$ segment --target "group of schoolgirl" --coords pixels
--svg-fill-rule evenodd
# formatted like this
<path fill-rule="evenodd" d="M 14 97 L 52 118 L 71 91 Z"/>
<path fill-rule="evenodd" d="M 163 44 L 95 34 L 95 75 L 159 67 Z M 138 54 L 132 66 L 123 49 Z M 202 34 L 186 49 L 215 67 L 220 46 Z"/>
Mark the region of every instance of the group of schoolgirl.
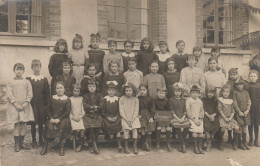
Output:
<path fill-rule="evenodd" d="M 78 136 L 77 153 L 83 149 L 87 130 L 87 137 L 93 144 L 92 153 L 96 154 L 100 153 L 97 145 L 100 128 L 108 138 L 113 134 L 117 139 L 119 152 L 123 150 L 126 154 L 130 153 L 128 146 L 130 130 L 132 133 L 134 154 L 138 154 L 137 142 L 138 138 L 138 128 L 141 133 L 141 140 L 144 150 L 151 151 L 151 135 L 154 131 L 156 135 L 156 149 L 160 149 L 161 132 L 166 131 L 167 150 L 171 152 L 171 132 L 179 138 L 179 151 L 186 153 L 185 138 L 190 131 L 194 141 L 194 152 L 198 154 L 204 154 L 203 146 L 204 134 L 206 139 L 206 150 L 209 151 L 211 147 L 211 141 L 214 136 L 219 140 L 219 148 L 223 151 L 223 137 L 226 130 L 233 131 L 233 138 L 232 142 L 233 148 L 249 149 L 246 142 L 247 125 L 249 130 L 249 145 L 253 145 L 253 129 L 255 137 L 254 145 L 258 147 L 258 126 L 260 122 L 260 91 L 259 73 L 252 69 L 249 74 L 249 82 L 245 82 L 238 74 L 238 70 L 234 68 L 230 69 L 228 83 L 225 78 L 226 73 L 223 66 L 223 62 L 219 59 L 220 48 L 212 48 L 211 57 L 206 60 L 200 47 L 194 47 L 193 54 L 184 54 L 185 43 L 181 40 L 176 43 L 178 53 L 171 55 L 166 41 L 159 42 L 160 53 L 154 53 L 154 44 L 148 37 L 141 40 L 140 51 L 136 54 L 131 51 L 135 43 L 129 40 L 124 42 L 125 52 L 120 55 L 117 51 L 117 42 L 113 40 L 108 41 L 108 54 L 99 49 L 101 34 L 91 34 L 90 50 L 83 49 L 83 37 L 77 34 L 72 41 L 72 50 L 68 52 L 68 47 L 65 39 L 59 39 L 54 48 L 55 53 L 51 57 L 49 64 L 49 72 L 52 77 L 50 89 L 46 78 L 40 74 L 41 64 L 40 60 L 32 60 L 32 66 L 33 74 L 24 79 L 22 76 L 25 69 L 24 65 L 20 63 L 15 64 L 13 70 L 16 76 L 7 84 L 8 94 L 8 107 L 7 116 L 8 122 L 14 123 L 15 152 L 28 148 L 23 142 L 27 124 L 31 124 L 32 147 L 36 147 L 36 125 L 38 125 L 39 137 L 39 142 L 42 146 L 41 155 L 47 154 L 49 139 L 60 138 L 60 156 L 64 155 L 64 142 L 72 133 Z M 123 130 L 124 149 L 121 144 L 121 134 Z"/>

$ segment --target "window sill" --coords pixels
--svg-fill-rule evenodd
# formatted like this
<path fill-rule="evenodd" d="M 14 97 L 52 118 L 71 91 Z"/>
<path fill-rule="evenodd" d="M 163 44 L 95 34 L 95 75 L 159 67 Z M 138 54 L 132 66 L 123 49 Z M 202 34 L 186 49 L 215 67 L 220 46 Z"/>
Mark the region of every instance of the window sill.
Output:
<path fill-rule="evenodd" d="M 53 47 L 55 45 L 55 41 L 52 41 L 45 37 L 41 36 L 34 36 L 22 35 L 24 36 L 18 35 L 1 35 L 0 33 L 0 46 L 2 45 L 19 46 L 24 46 L 41 47 Z"/>
<path fill-rule="evenodd" d="M 244 50 L 236 48 L 221 48 L 220 52 L 222 56 L 223 55 L 252 55 L 252 51 L 250 50 Z M 203 53 L 206 54 L 211 54 L 211 48 L 202 48 Z"/>

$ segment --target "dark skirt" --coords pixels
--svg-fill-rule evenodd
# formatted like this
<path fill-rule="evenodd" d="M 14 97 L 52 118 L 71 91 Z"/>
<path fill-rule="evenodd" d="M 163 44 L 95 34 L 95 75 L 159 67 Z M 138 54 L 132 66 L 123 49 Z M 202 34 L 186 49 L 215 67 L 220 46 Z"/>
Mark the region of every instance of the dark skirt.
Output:
<path fill-rule="evenodd" d="M 172 121 L 171 120 L 171 124 L 172 124 L 174 128 L 189 128 L 191 125 L 187 117 L 186 119 L 185 119 L 183 123 L 179 123 L 174 117 Z"/>
<path fill-rule="evenodd" d="M 246 126 L 251 124 L 250 121 L 250 115 L 247 115 L 247 117 L 242 117 L 238 115 L 240 114 L 236 113 L 235 114 L 235 120 L 238 122 L 239 126 Z"/>
<path fill-rule="evenodd" d="M 60 137 L 68 138 L 70 136 L 71 130 L 71 126 L 70 119 L 68 118 L 61 120 L 60 123 L 56 124 L 51 123 L 50 121 L 46 121 L 45 129 L 46 135 L 47 138 L 51 138 Z"/>
<path fill-rule="evenodd" d="M 159 111 L 155 113 L 155 119 L 157 128 L 158 127 L 170 127 L 172 118 L 172 115 L 170 111 Z"/>
<path fill-rule="evenodd" d="M 208 117 L 205 116 L 203 120 L 204 130 L 205 132 L 209 132 L 211 133 L 216 132 L 218 131 L 220 126 L 219 121 L 219 120 L 218 116 L 215 116 L 215 118 L 213 122 L 210 121 Z"/>
<path fill-rule="evenodd" d="M 42 97 L 33 97 L 31 101 L 31 105 L 33 110 L 35 122 L 36 125 L 44 125 L 46 121 L 46 105 L 44 101 L 46 100 Z"/>
<path fill-rule="evenodd" d="M 101 116 L 95 117 L 90 117 L 87 115 L 86 114 L 83 118 L 84 127 L 87 129 L 88 128 L 101 128 L 102 126 L 102 120 Z"/>
<path fill-rule="evenodd" d="M 250 117 L 251 125 L 260 125 L 260 99 L 259 101 L 253 100 L 252 99 L 252 103 L 250 113 Z"/>
<path fill-rule="evenodd" d="M 118 119 L 114 122 L 107 121 L 109 120 L 105 118 L 103 120 L 102 126 L 105 132 L 105 133 L 110 134 L 110 135 L 115 134 L 121 131 L 122 130 L 121 119 L 122 118 L 116 118 Z"/>
<path fill-rule="evenodd" d="M 140 119 L 141 128 L 144 128 L 149 132 L 155 131 L 156 125 L 156 123 L 154 122 L 150 123 L 152 122 L 149 122 L 150 118 L 150 112 L 146 109 L 143 109 L 141 110 L 140 111 L 141 118 Z"/>

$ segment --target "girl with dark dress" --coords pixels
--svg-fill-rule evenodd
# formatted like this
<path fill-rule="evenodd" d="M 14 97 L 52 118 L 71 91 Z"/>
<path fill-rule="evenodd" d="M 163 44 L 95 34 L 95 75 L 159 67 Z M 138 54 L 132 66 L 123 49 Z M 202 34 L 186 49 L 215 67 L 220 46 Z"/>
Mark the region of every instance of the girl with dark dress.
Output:
<path fill-rule="evenodd" d="M 126 72 L 128 69 L 128 62 L 130 58 L 135 58 L 136 54 L 133 52 L 132 51 L 132 50 L 134 46 L 134 42 L 130 40 L 126 40 L 124 43 L 125 52 L 124 52 L 121 54 L 123 59 L 124 72 Z"/>
<path fill-rule="evenodd" d="M 38 125 L 39 139 L 40 146 L 41 145 L 43 145 L 43 125 L 45 124 L 46 118 L 46 112 L 48 104 L 49 98 L 50 100 L 50 95 L 49 86 L 47 78 L 40 74 L 41 67 L 41 63 L 40 60 L 34 59 L 32 62 L 31 67 L 34 73 L 34 74 L 26 78 L 31 82 L 33 93 L 33 97 L 31 101 L 31 105 L 34 113 L 34 117 L 35 121 L 31 123 L 32 146 L 34 149 L 37 145 L 36 140 L 36 125 Z"/>
<path fill-rule="evenodd" d="M 154 102 L 152 97 L 148 96 L 148 88 L 146 85 L 142 84 L 139 86 L 139 90 L 140 96 L 138 97 L 139 101 L 139 114 L 141 126 L 141 143 L 143 143 L 143 146 L 144 150 L 149 151 L 151 150 L 151 135 L 154 130 L 155 132 L 155 123 L 153 118 L 155 113 L 155 109 Z"/>
<path fill-rule="evenodd" d="M 97 149 L 97 145 L 99 130 L 101 128 L 102 116 L 102 109 L 101 111 L 102 105 L 102 98 L 101 94 L 96 92 L 97 83 L 91 80 L 90 80 L 88 84 L 88 90 L 89 92 L 84 95 L 83 98 L 83 104 L 85 112 L 85 116 L 83 118 L 84 125 L 86 130 L 88 130 L 90 137 L 91 140 L 93 144 L 93 149 L 91 153 L 97 154 L 97 156 L 100 152 L 98 148 Z"/>
<path fill-rule="evenodd" d="M 153 41 L 149 38 L 143 38 L 140 45 L 140 51 L 138 52 L 136 57 L 137 59 L 138 64 L 137 65 L 137 69 L 143 72 L 143 76 L 149 74 L 149 68 L 150 66 L 153 61 L 158 61 L 158 57 L 154 51 L 154 45 Z"/>
<path fill-rule="evenodd" d="M 41 155 L 45 155 L 47 152 L 48 143 L 48 139 L 53 138 L 59 137 L 60 139 L 60 156 L 64 156 L 65 154 L 64 147 L 65 139 L 69 137 L 71 130 L 71 125 L 69 117 L 70 113 L 71 106 L 71 102 L 69 98 L 64 94 L 65 90 L 64 83 L 62 82 L 57 82 L 56 85 L 56 92 L 57 94 L 55 95 L 50 99 L 49 106 L 47 113 L 47 116 L 48 120 L 46 121 L 45 128 L 45 133 L 44 138 L 45 136 L 45 143 L 42 149 L 41 154 Z"/>
<path fill-rule="evenodd" d="M 210 151 L 211 147 L 211 142 L 215 134 L 219 129 L 219 125 L 218 112 L 217 106 L 218 104 L 216 96 L 217 90 L 215 87 L 210 87 L 206 89 L 206 97 L 202 99 L 204 111 L 205 111 L 205 115 L 203 121 L 204 129 L 206 140 L 206 150 L 207 152 Z"/>
<path fill-rule="evenodd" d="M 157 54 L 158 58 L 159 65 L 159 69 L 158 73 L 162 74 L 166 72 L 167 70 L 167 59 L 171 57 L 173 55 L 170 52 L 169 47 L 168 49 L 168 45 L 166 41 L 160 41 L 159 44 L 160 52 Z"/>
<path fill-rule="evenodd" d="M 63 65 L 63 73 L 62 75 L 58 75 L 54 80 L 54 85 L 56 85 L 56 83 L 60 81 L 64 83 L 65 93 L 66 96 L 71 97 L 73 94 L 73 86 L 76 82 L 76 78 L 72 76 L 71 75 L 72 67 L 70 62 L 68 60 L 67 62 L 63 62 L 62 67 Z M 54 91 L 53 88 L 52 91 Z M 54 94 L 56 94 L 55 92 Z"/>
<path fill-rule="evenodd" d="M 102 76 L 103 70 L 103 60 L 105 53 L 103 50 L 99 49 L 100 40 L 101 36 L 98 32 L 97 34 L 91 34 L 90 36 L 91 38 L 89 48 L 90 46 L 91 50 L 88 50 L 89 57 L 89 61 L 90 63 L 94 63 L 96 68 L 96 75 L 94 76 L 98 77 Z"/>
<path fill-rule="evenodd" d="M 118 144 L 118 151 L 120 152 L 122 151 L 121 140 L 120 131 L 122 130 L 120 113 L 119 112 L 119 97 L 115 96 L 116 88 L 115 90 L 117 82 L 115 81 L 110 81 L 108 82 L 107 83 L 107 91 L 108 95 L 104 97 L 102 106 L 103 106 L 102 110 L 103 118 L 103 127 L 104 131 L 108 136 L 116 134 L 116 136 Z"/>
<path fill-rule="evenodd" d="M 181 72 L 182 69 L 188 66 L 187 61 L 186 63 L 187 58 L 187 54 L 185 52 L 184 54 L 185 42 L 182 40 L 178 40 L 176 43 L 176 47 L 178 51 L 177 53 L 173 54 L 173 56 L 172 56 L 175 60 L 176 64 L 176 68 L 178 72 Z"/>
<path fill-rule="evenodd" d="M 59 39 L 56 43 L 54 48 L 55 54 L 52 55 L 50 59 L 48 67 L 49 71 L 50 74 L 52 78 L 51 85 L 51 95 L 54 95 L 55 93 L 55 85 L 54 81 L 56 77 L 56 76 L 64 74 L 63 73 L 63 68 L 62 64 L 68 60 L 68 48 L 66 40 L 62 39 Z"/>

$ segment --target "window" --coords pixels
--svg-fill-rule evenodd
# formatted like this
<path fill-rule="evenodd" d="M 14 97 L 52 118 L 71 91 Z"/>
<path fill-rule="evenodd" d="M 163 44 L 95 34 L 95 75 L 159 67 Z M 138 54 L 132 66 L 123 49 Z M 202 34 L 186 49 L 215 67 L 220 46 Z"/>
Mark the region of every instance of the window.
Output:
<path fill-rule="evenodd" d="M 136 41 L 141 40 L 141 38 L 145 37 L 149 35 L 150 23 L 149 13 L 150 11 L 149 4 L 149 0 L 108 0 L 107 4 L 108 12 L 108 38 L 112 39 L 121 40 L 125 40 L 126 38 L 131 39 Z"/>
<path fill-rule="evenodd" d="M 205 44 L 230 44 L 230 42 L 233 38 L 232 24 L 233 20 L 232 0 L 204 0 L 203 5 L 203 29 L 204 33 L 203 42 Z"/>
<path fill-rule="evenodd" d="M 0 0 L 0 33 L 4 32 L 12 34 L 31 34 L 40 35 L 42 32 L 41 24 L 42 18 L 41 1 L 39 0 Z"/>

